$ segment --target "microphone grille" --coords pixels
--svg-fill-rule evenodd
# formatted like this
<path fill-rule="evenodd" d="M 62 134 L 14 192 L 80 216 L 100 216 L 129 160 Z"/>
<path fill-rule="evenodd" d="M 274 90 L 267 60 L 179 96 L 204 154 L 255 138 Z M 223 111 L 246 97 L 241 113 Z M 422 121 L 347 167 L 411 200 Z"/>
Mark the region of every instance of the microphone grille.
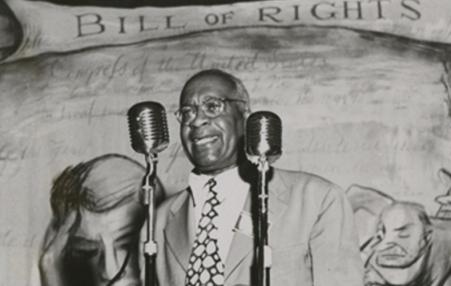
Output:
<path fill-rule="evenodd" d="M 251 114 L 248 118 L 246 124 L 246 152 L 248 156 L 266 156 L 270 162 L 275 160 L 282 154 L 282 128 L 281 119 L 274 113 L 267 111 L 260 111 Z"/>
<path fill-rule="evenodd" d="M 136 152 L 145 154 L 152 153 L 157 153 L 165 149 L 169 143 L 169 139 L 168 128 L 165 109 L 160 103 L 148 101 L 146 102 L 141 102 L 134 105 L 128 110 L 128 120 L 130 136 L 132 147 Z"/>

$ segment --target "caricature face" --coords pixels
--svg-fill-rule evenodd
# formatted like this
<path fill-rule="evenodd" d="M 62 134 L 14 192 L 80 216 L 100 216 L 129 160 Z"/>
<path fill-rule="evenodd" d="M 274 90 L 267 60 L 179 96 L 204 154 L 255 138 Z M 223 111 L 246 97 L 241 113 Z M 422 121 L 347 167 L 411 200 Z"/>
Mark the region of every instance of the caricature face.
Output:
<path fill-rule="evenodd" d="M 141 207 L 137 202 L 131 201 L 106 212 L 96 213 L 85 210 L 80 211 L 81 220 L 79 226 L 69 239 L 69 244 L 68 259 L 70 260 L 72 272 L 76 275 L 73 279 L 77 280 L 80 285 L 92 286 L 102 286 L 106 285 L 123 286 L 136 286 L 140 285 L 139 265 L 139 251 L 140 215 Z"/>
<path fill-rule="evenodd" d="M 239 102 L 231 101 L 234 89 L 231 83 L 216 75 L 205 75 L 197 78 L 190 82 L 188 86 L 184 89 L 180 102 L 180 111 L 184 108 L 193 108 L 196 112 L 195 117 L 190 120 L 182 119 L 180 132 L 183 145 L 185 152 L 198 171 L 205 173 L 217 173 L 231 166 L 236 165 L 239 151 L 238 144 L 244 133 L 244 124 L 245 116 L 242 110 L 238 106 Z M 210 108 L 215 108 L 214 104 L 210 104 L 212 98 L 215 101 L 222 100 L 223 108 L 219 115 L 213 117 L 208 115 Z M 202 104 L 207 107 L 206 111 L 201 108 Z"/>
<path fill-rule="evenodd" d="M 376 247 L 376 262 L 380 267 L 399 268 L 403 268 L 408 267 L 418 260 L 423 254 L 428 241 L 426 229 L 415 211 L 405 206 L 399 205 L 390 208 L 383 212 L 378 227 L 378 235 L 382 241 Z"/>

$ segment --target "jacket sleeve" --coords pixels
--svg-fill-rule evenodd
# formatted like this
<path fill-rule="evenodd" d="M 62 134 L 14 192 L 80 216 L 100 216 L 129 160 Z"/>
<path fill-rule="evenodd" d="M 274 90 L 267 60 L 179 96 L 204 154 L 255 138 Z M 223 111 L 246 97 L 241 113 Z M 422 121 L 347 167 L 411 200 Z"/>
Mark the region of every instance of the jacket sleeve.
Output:
<path fill-rule="evenodd" d="M 354 227 L 354 219 L 351 207 L 343 191 L 337 187 L 333 186 L 325 195 L 321 203 L 316 221 L 313 226 L 310 236 L 309 246 L 312 263 L 313 281 L 314 286 L 359 286 L 363 285 L 363 263 L 360 257 L 358 245 L 357 233 Z"/>

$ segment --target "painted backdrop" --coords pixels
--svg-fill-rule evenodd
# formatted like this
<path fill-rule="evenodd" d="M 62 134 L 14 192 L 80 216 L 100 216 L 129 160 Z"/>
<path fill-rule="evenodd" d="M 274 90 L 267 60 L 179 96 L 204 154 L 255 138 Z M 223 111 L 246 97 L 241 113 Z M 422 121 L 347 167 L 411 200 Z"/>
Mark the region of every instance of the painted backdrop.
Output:
<path fill-rule="evenodd" d="M 190 166 L 183 154 L 178 136 L 178 123 L 173 115 L 182 85 L 191 74 L 205 68 L 220 68 L 241 78 L 249 90 L 253 110 L 270 110 L 280 115 L 283 122 L 283 156 L 274 164 L 282 168 L 312 172 L 328 178 L 346 190 L 363 187 L 382 192 L 394 198 L 422 203 L 430 216 L 436 216 L 441 205 L 433 199 L 446 194 L 451 185 L 446 170 L 451 168 L 451 106 L 449 46 L 451 42 L 449 4 L 442 0 L 306 1 L 261 1 L 211 6 L 118 8 L 61 6 L 43 2 L 18 0 L 2 2 L 3 29 L 3 62 L 0 66 L 0 250 L 0 285 L 37 285 L 35 269 L 39 246 L 50 216 L 49 191 L 54 177 L 67 166 L 107 153 L 121 153 L 144 163 L 143 158 L 131 150 L 127 127 L 126 112 L 133 103 L 148 100 L 161 102 L 167 109 L 171 144 L 160 156 L 159 175 L 169 194 L 185 186 Z"/>

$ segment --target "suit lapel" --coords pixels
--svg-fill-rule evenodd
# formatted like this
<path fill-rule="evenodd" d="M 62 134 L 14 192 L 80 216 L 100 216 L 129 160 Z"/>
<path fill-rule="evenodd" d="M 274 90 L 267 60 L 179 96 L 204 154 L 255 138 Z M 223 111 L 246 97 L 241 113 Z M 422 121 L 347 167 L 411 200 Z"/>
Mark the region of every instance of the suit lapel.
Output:
<path fill-rule="evenodd" d="M 180 196 L 171 209 L 173 215 L 167 224 L 165 231 L 165 235 L 167 243 L 182 268 L 186 271 L 188 264 L 189 257 L 191 254 L 192 246 L 194 242 L 193 220 L 189 205 L 190 199 L 188 190 Z"/>
<path fill-rule="evenodd" d="M 226 281 L 230 276 L 238 267 L 249 255 L 253 255 L 254 242 L 254 238 L 246 233 L 248 232 L 237 230 L 234 235 L 227 259 L 225 265 L 225 277 Z M 273 226 L 279 223 L 280 218 L 287 204 L 283 200 L 279 200 L 279 196 L 288 190 L 280 179 L 280 178 L 276 172 L 268 185 L 269 199 L 269 219 L 270 223 L 269 232 Z M 251 192 L 249 192 L 242 214 L 245 213 L 251 214 Z"/>
<path fill-rule="evenodd" d="M 228 255 L 226 260 L 224 274 L 226 280 L 246 257 L 252 253 L 254 242 L 254 238 L 247 233 L 253 230 L 247 231 L 240 231 L 240 229 L 237 229 L 234 234 Z M 251 204 L 250 193 L 249 191 L 243 210 L 240 215 L 244 213 L 251 213 Z"/>
<path fill-rule="evenodd" d="M 280 219 L 285 209 L 289 203 L 290 196 L 285 196 L 289 193 L 290 189 L 282 179 L 277 171 L 274 170 L 273 179 L 268 183 L 269 197 L 269 220 L 270 222 L 269 231 L 271 231 L 272 227 L 281 223 Z M 269 243 L 271 243 L 271 237 L 269 237 Z"/>

